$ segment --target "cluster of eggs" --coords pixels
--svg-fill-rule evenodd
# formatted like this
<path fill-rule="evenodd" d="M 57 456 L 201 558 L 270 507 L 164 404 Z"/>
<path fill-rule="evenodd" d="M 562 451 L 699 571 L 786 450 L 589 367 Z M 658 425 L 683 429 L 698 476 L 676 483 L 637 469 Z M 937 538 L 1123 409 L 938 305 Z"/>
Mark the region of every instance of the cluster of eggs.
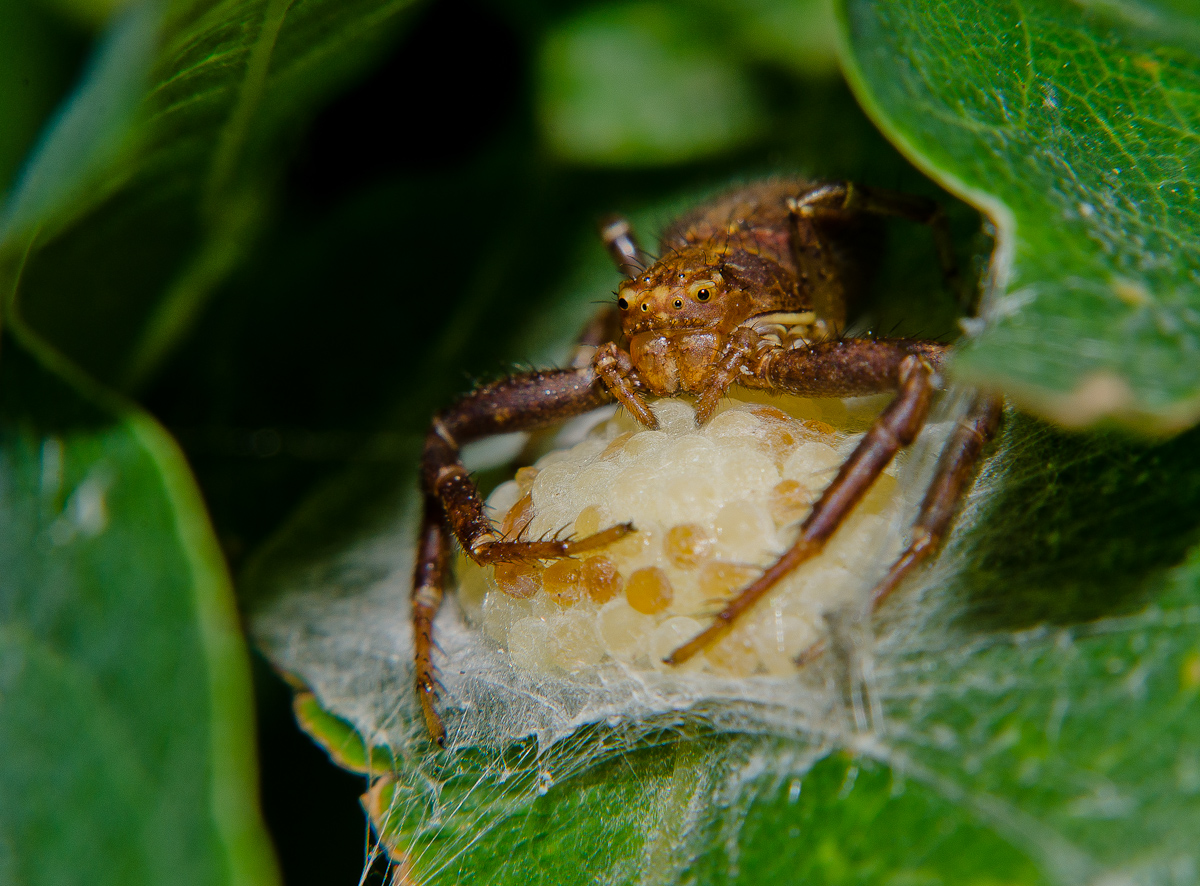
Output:
<path fill-rule="evenodd" d="M 798 528 L 886 398 L 867 401 L 726 401 L 721 412 L 699 429 L 691 406 L 680 398 L 654 403 L 659 429 L 646 430 L 622 412 L 597 427 L 578 446 L 550 453 L 493 491 L 487 502 L 505 538 L 528 540 L 568 535 L 584 537 L 616 523 L 631 522 L 636 530 L 618 542 L 566 560 L 503 563 L 483 568 L 460 559 L 461 598 L 469 616 L 525 670 L 575 672 L 596 666 L 607 657 L 634 668 L 665 670 L 662 658 L 706 627 L 712 615 L 771 564 L 795 539 Z M 880 558 L 898 554 L 899 540 L 892 528 L 900 503 L 893 468 L 881 476 L 819 556 L 787 577 L 722 639 L 683 666 L 725 675 L 782 674 L 794 670 L 794 660 L 821 639 L 824 613 L 853 603 Z"/>

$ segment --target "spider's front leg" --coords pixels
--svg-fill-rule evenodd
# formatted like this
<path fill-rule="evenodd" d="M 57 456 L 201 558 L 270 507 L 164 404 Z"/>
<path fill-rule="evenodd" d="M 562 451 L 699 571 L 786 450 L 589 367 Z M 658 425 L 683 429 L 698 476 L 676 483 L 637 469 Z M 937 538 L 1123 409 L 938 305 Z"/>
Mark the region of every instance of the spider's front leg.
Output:
<path fill-rule="evenodd" d="M 446 732 L 435 706 L 438 684 L 432 658 L 433 622 L 443 598 L 449 546 L 448 532 L 453 532 L 469 557 L 481 565 L 505 561 L 562 558 L 612 543 L 633 531 L 630 524 L 617 525 L 582 539 L 523 541 L 502 539 L 486 515 L 483 499 L 460 459 L 461 445 L 488 436 L 549 426 L 611 402 L 612 396 L 594 370 L 585 368 L 520 374 L 481 388 L 435 416 L 426 438 L 421 465 L 421 477 L 426 499 L 414 574 L 412 605 L 416 689 L 430 735 L 441 745 Z"/>
<path fill-rule="evenodd" d="M 591 330 L 608 337 L 600 339 L 606 343 L 590 349 L 590 363 L 611 394 L 639 423 L 650 429 L 657 429 L 657 421 L 644 396 L 647 387 L 640 378 L 629 353 L 615 343 L 621 334 L 621 320 L 619 311 L 613 306 L 608 306 L 596 315 L 582 338 L 574 365 L 581 366 L 588 357 L 588 337 Z M 600 234 L 605 247 L 619 272 L 626 278 L 635 277 L 646 268 L 646 255 L 639 245 L 629 221 L 620 216 L 610 216 L 601 223 Z"/>
<path fill-rule="evenodd" d="M 742 377 L 742 384 L 806 396 L 856 396 L 895 390 L 898 396 L 880 415 L 811 510 L 792 546 L 762 575 L 727 604 L 705 631 L 672 652 L 665 662 L 679 665 L 718 640 L 733 627 L 736 620 L 799 565 L 816 556 L 899 450 L 914 441 L 926 419 L 933 390 L 933 377 L 944 352 L 943 346 L 930 342 L 850 340 L 816 344 L 806 348 L 765 352 L 752 377 Z"/>
<path fill-rule="evenodd" d="M 652 430 L 658 427 L 657 420 L 642 393 L 646 388 L 633 364 L 630 354 L 613 342 L 608 342 L 596 351 L 591 364 L 595 371 L 613 397 L 642 425 Z"/>
<path fill-rule="evenodd" d="M 740 326 L 729 336 L 713 364 L 704 388 L 699 393 L 695 402 L 695 418 L 697 425 L 705 425 L 713 415 L 720 401 L 733 383 L 739 380 L 745 367 L 762 360 L 767 351 L 780 350 L 779 344 L 767 343 L 758 332 L 746 326 Z"/>

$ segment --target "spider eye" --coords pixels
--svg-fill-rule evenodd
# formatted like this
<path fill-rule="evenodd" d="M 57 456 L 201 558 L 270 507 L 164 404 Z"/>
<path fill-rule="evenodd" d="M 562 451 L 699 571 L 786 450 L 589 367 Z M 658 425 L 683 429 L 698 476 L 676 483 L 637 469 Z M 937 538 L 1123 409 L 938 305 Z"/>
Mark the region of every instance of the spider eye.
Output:
<path fill-rule="evenodd" d="M 709 300 L 710 296 L 710 291 L 707 289 L 700 289 L 696 295 L 697 299 L 702 302 Z"/>
<path fill-rule="evenodd" d="M 682 299 L 677 298 L 673 301 L 673 305 L 676 310 L 683 308 L 683 303 Z"/>
<path fill-rule="evenodd" d="M 649 308 L 649 306 L 648 302 L 643 302 L 641 306 L 641 310 L 644 312 L 648 312 Z"/>
<path fill-rule="evenodd" d="M 618 298 L 618 305 L 621 310 L 627 309 L 629 305 L 628 301 L 624 297 Z"/>

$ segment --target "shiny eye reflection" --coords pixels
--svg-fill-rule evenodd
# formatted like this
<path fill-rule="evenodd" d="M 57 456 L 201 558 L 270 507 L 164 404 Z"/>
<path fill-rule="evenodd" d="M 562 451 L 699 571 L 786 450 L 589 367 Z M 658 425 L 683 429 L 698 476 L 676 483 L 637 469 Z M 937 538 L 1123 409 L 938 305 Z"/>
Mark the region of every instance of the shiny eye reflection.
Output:
<path fill-rule="evenodd" d="M 696 295 L 697 299 L 702 302 L 709 300 L 710 296 L 710 293 L 708 289 L 700 289 Z"/>
<path fill-rule="evenodd" d="M 683 308 L 683 303 L 682 299 L 676 298 L 673 302 L 673 306 L 676 310 Z"/>
<path fill-rule="evenodd" d="M 641 310 L 644 312 L 648 312 L 649 308 L 649 306 L 648 302 L 643 302 L 641 306 Z"/>

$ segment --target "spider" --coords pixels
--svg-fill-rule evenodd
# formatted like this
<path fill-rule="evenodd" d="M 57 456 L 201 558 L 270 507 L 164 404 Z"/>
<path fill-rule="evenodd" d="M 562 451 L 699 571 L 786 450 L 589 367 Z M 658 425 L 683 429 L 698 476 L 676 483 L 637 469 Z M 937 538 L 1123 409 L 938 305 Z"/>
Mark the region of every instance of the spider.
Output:
<path fill-rule="evenodd" d="M 731 599 L 704 630 L 668 655 L 666 663 L 679 665 L 719 639 L 784 576 L 817 554 L 898 451 L 913 442 L 925 420 L 948 347 L 934 341 L 841 337 L 847 314 L 872 259 L 871 216 L 898 216 L 930 227 L 946 277 L 954 278 L 953 254 L 941 209 L 933 200 L 847 184 L 785 179 L 753 183 L 728 192 L 680 217 L 661 235 L 661 258 L 646 267 L 628 221 L 614 217 L 601 227 L 605 245 L 624 277 L 615 302 L 597 315 L 582 336 L 579 352 L 570 368 L 516 374 L 476 390 L 433 417 L 420 466 L 425 501 L 412 592 L 416 689 L 430 737 L 443 745 L 446 733 L 438 710 L 432 624 L 443 598 L 451 533 L 478 564 L 565 558 L 609 544 L 634 531 L 631 524 L 617 524 L 587 537 L 533 541 L 502 538 L 485 513 L 483 500 L 459 458 L 461 444 L 491 435 L 545 427 L 615 401 L 649 429 L 657 425 L 646 398 L 694 394 L 696 421 L 705 424 L 731 385 L 810 397 L 847 397 L 890 392 L 896 395 L 846 460 L 800 526 L 795 541 L 773 565 Z M 911 541 L 871 594 L 872 607 L 879 605 L 910 571 L 938 547 L 987 441 L 998 427 L 1002 407 L 996 398 L 977 396 L 947 442 L 911 531 Z"/>

